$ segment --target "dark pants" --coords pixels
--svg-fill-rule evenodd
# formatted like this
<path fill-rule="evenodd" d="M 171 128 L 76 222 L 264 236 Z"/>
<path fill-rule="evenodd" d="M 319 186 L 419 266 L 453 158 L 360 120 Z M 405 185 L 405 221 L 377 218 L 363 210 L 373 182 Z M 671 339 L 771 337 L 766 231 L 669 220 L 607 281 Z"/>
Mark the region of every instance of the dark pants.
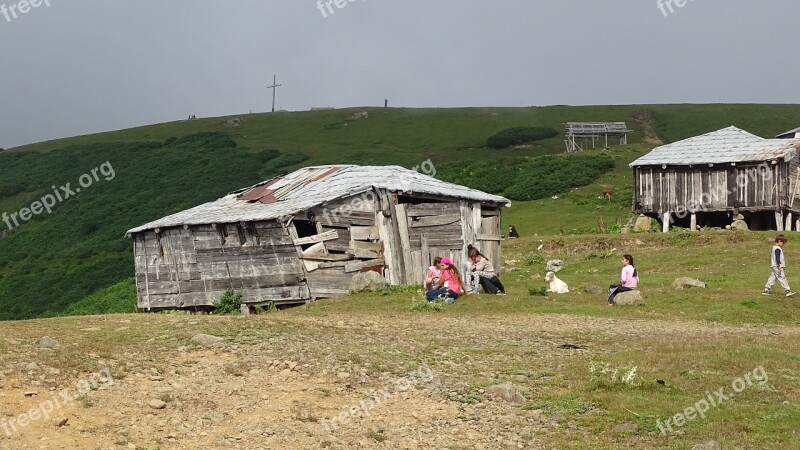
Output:
<path fill-rule="evenodd" d="M 486 292 L 492 294 L 496 294 L 500 292 L 506 293 L 503 284 L 497 276 L 490 277 L 485 277 L 481 276 L 479 279 L 481 285 Z"/>
<path fill-rule="evenodd" d="M 427 301 L 432 301 L 441 295 L 455 299 L 459 298 L 459 294 L 447 288 L 441 288 L 441 289 L 429 291 L 426 295 Z"/>
<path fill-rule="evenodd" d="M 636 289 L 634 289 L 622 286 L 617 284 L 614 284 L 609 287 L 608 304 L 614 304 L 614 299 L 617 294 L 624 292 L 632 291 Z"/>

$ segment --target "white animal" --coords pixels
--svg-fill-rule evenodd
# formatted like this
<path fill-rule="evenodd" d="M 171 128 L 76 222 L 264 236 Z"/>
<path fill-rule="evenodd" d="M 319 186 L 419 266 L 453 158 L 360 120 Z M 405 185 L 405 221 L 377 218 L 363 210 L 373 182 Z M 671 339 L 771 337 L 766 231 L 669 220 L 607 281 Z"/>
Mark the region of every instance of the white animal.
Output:
<path fill-rule="evenodd" d="M 553 271 L 547 273 L 545 277 L 545 281 L 550 283 L 550 286 L 547 292 L 552 292 L 557 294 L 561 294 L 568 293 L 569 291 L 567 283 L 566 283 L 557 277 Z"/>

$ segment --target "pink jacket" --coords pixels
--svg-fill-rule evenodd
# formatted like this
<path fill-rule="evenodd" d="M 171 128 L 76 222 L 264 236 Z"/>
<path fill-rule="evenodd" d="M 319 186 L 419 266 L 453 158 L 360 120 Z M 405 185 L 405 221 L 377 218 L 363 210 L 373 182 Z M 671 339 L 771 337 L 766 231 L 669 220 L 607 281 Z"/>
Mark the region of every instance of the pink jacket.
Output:
<path fill-rule="evenodd" d="M 628 265 L 623 267 L 621 274 L 621 286 L 633 289 L 637 289 L 638 287 L 639 280 L 638 276 L 634 276 L 635 268 L 632 266 Z"/>

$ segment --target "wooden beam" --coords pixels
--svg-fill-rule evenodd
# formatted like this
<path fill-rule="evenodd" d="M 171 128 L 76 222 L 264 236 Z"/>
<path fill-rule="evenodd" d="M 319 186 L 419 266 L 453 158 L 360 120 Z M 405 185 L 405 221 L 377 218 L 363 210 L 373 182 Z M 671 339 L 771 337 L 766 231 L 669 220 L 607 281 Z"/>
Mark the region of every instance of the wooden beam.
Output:
<path fill-rule="evenodd" d="M 303 238 L 293 239 L 293 242 L 295 246 L 313 244 L 338 239 L 338 233 L 335 229 L 324 233 L 313 236 Z"/>
<path fill-rule="evenodd" d="M 445 225 L 454 223 L 459 221 L 461 218 L 460 214 L 448 214 L 445 215 L 422 217 L 415 221 L 412 221 L 411 228 L 427 227 Z"/>
<path fill-rule="evenodd" d="M 373 259 L 373 260 L 354 262 L 350 263 L 345 266 L 345 273 L 355 272 L 367 267 L 380 265 L 384 265 L 385 261 L 383 258 Z"/>
<path fill-rule="evenodd" d="M 497 235 L 483 234 L 477 234 L 477 240 L 480 241 L 495 241 L 500 242 L 501 240 L 501 236 Z"/>
<path fill-rule="evenodd" d="M 328 262 L 337 261 L 344 261 L 351 260 L 354 258 L 350 255 L 344 254 L 345 255 L 337 254 L 327 254 L 317 253 L 315 254 L 306 254 L 302 255 L 302 260 L 324 261 Z"/>
<path fill-rule="evenodd" d="M 690 223 L 691 231 L 697 231 L 697 214 L 695 213 L 691 213 L 690 219 Z"/>
<path fill-rule="evenodd" d="M 670 212 L 666 212 L 662 214 L 662 230 L 664 233 L 668 233 L 670 228 L 671 217 L 671 213 Z"/>
<path fill-rule="evenodd" d="M 413 266 L 413 260 L 411 254 L 411 246 L 409 234 L 409 220 L 405 204 L 398 204 L 395 208 L 396 216 L 395 218 L 400 239 L 405 272 L 405 283 L 410 283 L 410 280 L 414 279 Z M 429 219 L 430 218 L 426 218 L 422 220 Z"/>
<path fill-rule="evenodd" d="M 366 241 L 373 240 L 377 240 L 380 238 L 380 234 L 378 228 L 374 226 L 368 227 L 353 226 L 350 228 L 351 236 L 351 240 L 362 240 Z"/>
<path fill-rule="evenodd" d="M 379 257 L 380 255 L 378 252 L 370 250 L 354 249 L 348 249 L 346 253 L 358 259 L 374 259 Z"/>

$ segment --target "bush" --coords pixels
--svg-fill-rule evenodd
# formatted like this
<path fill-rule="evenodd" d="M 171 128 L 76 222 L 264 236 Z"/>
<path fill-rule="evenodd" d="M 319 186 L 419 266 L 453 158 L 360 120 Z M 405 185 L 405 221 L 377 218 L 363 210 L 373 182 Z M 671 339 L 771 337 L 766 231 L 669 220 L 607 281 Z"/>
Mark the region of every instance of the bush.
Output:
<path fill-rule="evenodd" d="M 437 167 L 437 177 L 446 181 L 506 197 L 512 200 L 523 201 L 540 199 L 567 192 L 572 188 L 590 184 L 615 166 L 613 158 L 602 155 L 569 154 L 571 155 L 552 155 L 533 158 L 503 158 L 490 162 L 480 162 L 448 164 Z"/>
<path fill-rule="evenodd" d="M 413 298 L 411 304 L 410 311 L 415 312 L 441 312 L 445 310 L 446 304 L 442 302 L 429 302 L 425 300 L 421 300 L 417 298 Z"/>
<path fill-rule="evenodd" d="M 537 288 L 533 287 L 529 287 L 528 290 L 529 295 L 534 296 L 542 296 L 546 297 L 547 295 L 547 288 L 545 287 L 539 287 Z"/>
<path fill-rule="evenodd" d="M 500 149 L 555 137 L 559 134 L 555 129 L 544 127 L 515 127 L 500 131 L 500 132 L 488 138 L 487 142 L 487 146 L 496 149 Z"/>
<path fill-rule="evenodd" d="M 296 152 L 292 152 L 290 153 L 285 153 L 269 161 L 268 165 L 270 168 L 279 169 L 299 164 L 309 159 L 310 157 L 304 153 Z"/>
<path fill-rule="evenodd" d="M 226 289 L 218 301 L 214 303 L 214 313 L 222 315 L 238 314 L 241 312 L 242 298 L 241 293 L 234 292 L 232 289 Z"/>

